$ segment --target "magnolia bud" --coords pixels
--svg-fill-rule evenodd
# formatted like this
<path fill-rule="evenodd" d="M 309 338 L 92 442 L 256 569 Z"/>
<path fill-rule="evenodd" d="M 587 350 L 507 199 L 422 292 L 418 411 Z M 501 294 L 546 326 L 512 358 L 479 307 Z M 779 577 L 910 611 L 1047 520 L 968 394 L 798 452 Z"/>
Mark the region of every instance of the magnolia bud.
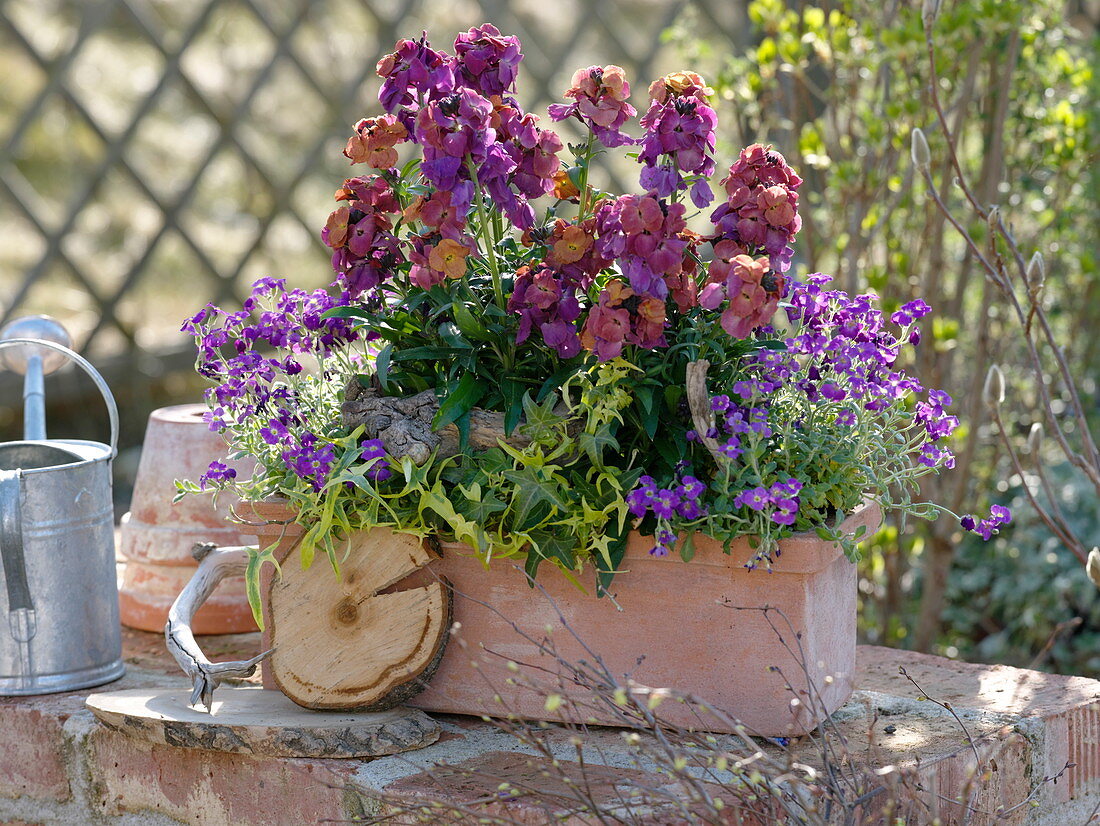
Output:
<path fill-rule="evenodd" d="M 1003 372 L 998 365 L 992 364 L 988 371 L 983 390 L 983 400 L 986 405 L 992 408 L 996 407 L 1003 403 L 1005 398 L 1005 381 Z"/>
<path fill-rule="evenodd" d="M 1036 422 L 1031 426 L 1027 441 L 1029 452 L 1034 456 L 1038 456 L 1041 449 L 1044 433 L 1043 427 L 1040 422 Z"/>
<path fill-rule="evenodd" d="M 987 221 L 991 229 L 996 228 L 1000 219 L 1000 209 L 998 205 L 994 205 L 990 209 L 987 216 Z"/>
<path fill-rule="evenodd" d="M 935 20 L 938 14 L 940 7 L 940 0 L 924 0 L 922 7 L 922 20 L 926 26 L 930 26 Z"/>
<path fill-rule="evenodd" d="M 930 164 L 931 160 L 930 150 L 925 135 L 918 126 L 911 131 L 911 156 L 913 164 L 921 171 L 926 170 Z"/>
<path fill-rule="evenodd" d="M 1100 589 L 1100 547 L 1094 547 L 1088 555 L 1086 566 L 1086 571 L 1091 581 Z"/>
<path fill-rule="evenodd" d="M 1033 301 L 1037 299 L 1044 286 L 1045 280 L 1045 263 L 1041 251 L 1036 251 L 1028 263 L 1025 274 L 1029 294 Z"/>

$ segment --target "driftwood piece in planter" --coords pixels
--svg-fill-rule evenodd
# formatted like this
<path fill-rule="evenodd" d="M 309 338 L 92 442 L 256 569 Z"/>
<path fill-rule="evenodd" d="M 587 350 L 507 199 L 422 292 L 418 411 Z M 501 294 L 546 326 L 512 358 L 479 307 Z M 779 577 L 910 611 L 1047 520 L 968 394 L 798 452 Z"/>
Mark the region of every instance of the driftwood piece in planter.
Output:
<path fill-rule="evenodd" d="M 248 560 L 247 547 L 217 547 L 210 543 L 197 543 L 192 552 L 199 564 L 198 569 L 171 606 L 165 628 L 167 649 L 192 681 L 191 705 L 201 702 L 210 711 L 214 689 L 224 680 L 251 676 L 260 662 L 272 653 L 270 649 L 247 661 L 211 663 L 203 653 L 193 635 L 191 624 L 195 613 L 224 578 L 245 574 Z"/>
<path fill-rule="evenodd" d="M 380 438 L 390 456 L 398 458 L 409 456 L 417 465 L 427 461 L 432 451 L 438 448 L 441 458 L 459 454 L 459 430 L 454 424 L 448 425 L 437 432 L 432 431 L 431 423 L 440 406 L 434 392 L 430 389 L 409 397 L 382 396 L 372 388 L 365 388 L 354 378 L 345 388 L 345 399 L 342 405 L 342 423 L 349 431 L 363 425 L 365 438 Z M 485 450 L 497 446 L 500 439 L 517 448 L 527 447 L 531 440 L 517 431 L 508 437 L 504 437 L 504 414 L 475 408 L 470 414 L 469 450 Z"/>
<path fill-rule="evenodd" d="M 293 557 L 282 566 L 282 578 L 274 578 L 269 592 L 271 655 L 270 670 L 277 687 L 295 702 L 307 708 L 381 710 L 396 706 L 422 690 L 440 664 L 451 623 L 451 595 L 446 583 L 423 569 L 436 558 L 422 540 L 384 528 L 354 533 L 338 578 L 323 558 L 304 571 Z"/>

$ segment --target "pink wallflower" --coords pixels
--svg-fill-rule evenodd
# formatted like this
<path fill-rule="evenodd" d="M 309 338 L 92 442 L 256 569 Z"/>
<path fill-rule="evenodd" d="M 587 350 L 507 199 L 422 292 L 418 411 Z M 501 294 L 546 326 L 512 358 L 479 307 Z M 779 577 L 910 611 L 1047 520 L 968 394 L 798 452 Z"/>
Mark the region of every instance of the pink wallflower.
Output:
<path fill-rule="evenodd" d="M 467 245 L 457 240 L 444 238 L 433 233 L 413 236 L 409 260 L 412 264 L 409 273 L 410 280 L 421 289 L 427 290 L 449 278 L 453 279 L 461 277 L 466 271 L 466 258 L 472 251 Z"/>
<path fill-rule="evenodd" d="M 747 338 L 756 328 L 768 322 L 777 310 L 784 286 L 783 276 L 770 271 L 768 258 L 754 258 L 738 253 L 731 258 L 716 257 L 710 264 L 708 282 L 699 293 L 699 306 L 712 311 L 726 302 L 726 308 L 721 317 L 721 325 L 728 334 L 739 339 Z M 723 251 L 720 244 L 715 255 Z"/>
<path fill-rule="evenodd" d="M 503 36 L 495 26 L 487 23 L 459 34 L 454 43 L 458 73 L 462 80 L 485 96 L 501 95 L 513 91 L 518 72 L 519 64 L 523 58 L 520 41 L 516 36 Z"/>
<path fill-rule="evenodd" d="M 397 42 L 394 52 L 385 56 L 378 61 L 375 72 L 384 80 L 379 92 L 379 101 L 386 112 L 396 115 L 398 120 L 410 131 L 415 113 L 430 101 L 452 92 L 455 87 L 455 61 L 450 55 L 433 50 L 427 40 L 425 32 L 419 40 L 402 39 Z"/>
<path fill-rule="evenodd" d="M 680 260 L 680 268 L 674 272 L 665 274 L 664 281 L 670 296 L 680 313 L 685 313 L 698 304 L 698 283 L 697 279 L 698 265 L 696 250 L 702 242 L 702 238 L 690 230 L 684 229 L 679 236 L 684 242 L 685 248 Z"/>
<path fill-rule="evenodd" d="M 462 88 L 431 102 L 419 111 L 413 130 L 414 139 L 423 147 L 423 160 L 420 166 L 421 174 L 435 189 L 452 191 L 452 202 L 464 216 L 473 201 L 473 186 L 466 162 L 468 158 L 489 177 L 508 173 L 516 166 L 496 143 L 496 133 L 489 123 L 493 108 L 490 101 L 468 88 Z"/>
<path fill-rule="evenodd" d="M 321 233 L 322 241 L 333 250 L 332 265 L 342 288 L 347 290 L 355 297 L 373 289 L 392 276 L 405 260 L 398 240 L 394 234 L 392 216 L 398 212 L 398 204 L 387 182 L 378 175 L 347 179 L 335 197 L 342 204 L 329 217 Z"/>
<path fill-rule="evenodd" d="M 478 169 L 478 178 L 495 204 L 504 212 L 514 226 L 525 230 L 533 227 L 535 215 L 527 200 L 545 195 L 554 190 L 554 177 L 561 167 L 557 153 L 564 147 L 560 137 L 551 130 L 537 127 L 538 118 L 530 113 L 525 113 L 512 101 L 494 97 L 491 123 L 498 142 L 492 151 L 501 153 L 504 163 L 497 163 L 492 157 Z"/>
<path fill-rule="evenodd" d="M 663 299 L 638 294 L 618 279 L 611 279 L 601 292 L 598 303 L 590 312 L 581 335 L 581 343 L 584 348 L 596 354 L 599 361 L 606 361 L 620 356 L 624 344 L 629 343 L 648 349 L 653 349 L 667 345 L 663 333 L 666 320 L 666 307 Z"/>
<path fill-rule="evenodd" d="M 589 128 L 603 145 L 610 148 L 635 143 L 633 139 L 621 132 L 621 128 L 628 119 L 636 115 L 636 109 L 626 102 L 630 95 L 630 88 L 622 68 L 613 64 L 604 67 L 592 66 L 577 70 L 572 79 L 571 86 L 563 95 L 567 98 L 572 98 L 575 102 L 571 104 L 552 104 L 547 108 L 552 121 L 561 121 L 574 116 Z"/>
<path fill-rule="evenodd" d="M 641 295 L 653 295 L 663 300 L 669 293 L 665 278 L 681 271 L 687 242 L 681 235 L 687 227 L 684 216 L 686 210 L 683 204 L 662 205 L 653 192 L 643 196 L 627 195 L 605 201 L 598 208 L 596 213 L 599 235 L 596 247 L 603 257 L 617 260 L 635 292 Z"/>
<path fill-rule="evenodd" d="M 398 154 L 394 146 L 408 139 L 408 132 L 404 125 L 397 121 L 395 116 L 386 114 L 375 118 L 359 120 L 355 126 L 355 133 L 349 139 L 343 154 L 354 164 L 365 163 L 376 169 L 391 169 L 397 165 Z"/>
<path fill-rule="evenodd" d="M 630 331 L 630 311 L 621 305 L 635 295 L 633 291 L 618 279 L 611 279 L 601 293 L 597 304 L 590 312 L 581 335 L 581 344 L 587 350 L 596 354 L 599 361 L 607 361 L 619 357 Z"/>
<path fill-rule="evenodd" d="M 508 310 L 521 315 L 516 344 L 524 343 L 536 327 L 540 332 L 544 342 L 563 358 L 571 358 L 579 353 L 581 344 L 576 327 L 576 321 L 580 315 L 580 306 L 574 285 L 569 283 L 561 274 L 548 267 L 533 270 L 529 267 L 522 267 L 516 274 L 515 286 L 508 303 Z"/>
<path fill-rule="evenodd" d="M 788 165 L 781 154 L 759 143 L 743 149 L 723 183 L 727 193 L 727 201 L 712 213 L 711 220 L 716 226 L 714 241 L 731 240 L 751 250 L 753 254 L 766 253 L 770 257 L 772 270 L 783 272 L 789 269 L 792 250 L 790 245 L 801 226 L 801 219 L 798 214 L 798 188 L 803 181 Z"/>
<path fill-rule="evenodd" d="M 690 196 L 697 207 L 704 207 L 714 199 L 707 180 L 716 167 L 713 155 L 716 143 L 717 114 L 708 104 L 708 96 L 714 93 L 696 73 L 678 72 L 654 81 L 650 88 L 651 103 L 640 124 L 646 129 L 638 160 L 645 165 L 640 178 L 642 186 L 653 191 L 660 197 L 669 197 L 675 192 L 686 188 L 692 178 Z"/>
<path fill-rule="evenodd" d="M 452 202 L 452 192 L 437 190 L 426 196 L 420 196 L 403 211 L 403 219 L 407 222 L 419 222 L 436 231 L 445 238 L 461 240 L 466 238 L 465 231 L 466 221 Z"/>
<path fill-rule="evenodd" d="M 601 255 L 595 241 L 597 222 L 594 216 L 578 224 L 556 219 L 553 224 L 525 232 L 521 240 L 526 246 L 540 245 L 545 247 L 544 259 L 548 265 L 560 273 L 567 283 L 586 291 L 597 274 L 611 263 Z"/>

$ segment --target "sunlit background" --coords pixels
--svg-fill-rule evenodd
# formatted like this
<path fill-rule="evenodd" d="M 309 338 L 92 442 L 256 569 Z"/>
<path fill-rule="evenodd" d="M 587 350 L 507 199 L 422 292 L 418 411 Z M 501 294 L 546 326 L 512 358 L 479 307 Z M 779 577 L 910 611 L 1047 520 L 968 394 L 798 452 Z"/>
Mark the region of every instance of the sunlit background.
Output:
<path fill-rule="evenodd" d="M 928 497 L 950 503 L 972 502 L 982 489 L 1022 510 L 1018 526 L 987 547 L 963 540 L 954 525 L 887 526 L 863 562 L 863 634 L 871 641 L 1085 673 L 1100 672 L 1100 598 L 1045 528 L 1026 515 L 1018 476 L 996 446 L 979 401 L 981 379 L 993 358 L 1011 363 L 1021 349 L 955 233 L 930 207 L 908 159 L 908 137 L 915 125 L 928 130 L 937 178 L 945 180 L 946 159 L 926 101 L 928 75 L 918 0 L 555 0 L 466 0 L 0 0 L 0 309 L 4 320 L 40 311 L 60 318 L 115 390 L 124 417 L 117 486 L 124 500 L 150 409 L 201 398 L 181 320 L 209 301 L 233 308 L 256 277 L 275 275 L 307 288 L 331 281 L 327 252 L 317 236 L 348 167 L 340 152 L 355 120 L 379 112 L 374 65 L 400 37 L 427 36 L 447 48 L 457 31 L 487 21 L 521 38 L 525 50 L 518 98 L 540 116 L 581 66 L 616 63 L 626 67 L 640 109 L 650 79 L 683 67 L 701 71 L 718 91 L 720 172 L 742 145 L 757 140 L 774 143 L 806 178 L 796 270 L 835 272 L 841 287 L 879 292 L 887 308 L 919 295 L 937 311 L 915 367 L 929 385 L 946 388 L 959 402 L 958 471 L 930 486 Z M 962 135 L 960 151 L 985 200 L 1009 211 L 1022 244 L 1045 251 L 1050 268 L 1047 299 L 1083 392 L 1095 399 L 1100 363 L 1100 286 L 1097 274 L 1097 81 L 1092 72 L 1100 11 L 1097 0 L 944 0 L 938 25 L 940 86 Z M 48 382 L 52 434 L 104 439 L 106 418 L 90 385 L 71 371 Z M 1061 495 L 1073 518 L 1100 537 L 1100 507 L 1069 468 L 1057 467 Z M 1021 435 L 1033 421 L 1034 382 L 1027 373 L 1009 370 L 1010 405 Z M 0 374 L 0 438 L 21 434 L 18 379 Z M 601 173 L 620 190 L 632 189 L 636 166 L 620 158 Z M 930 575 L 943 586 L 941 612 L 925 587 Z"/>

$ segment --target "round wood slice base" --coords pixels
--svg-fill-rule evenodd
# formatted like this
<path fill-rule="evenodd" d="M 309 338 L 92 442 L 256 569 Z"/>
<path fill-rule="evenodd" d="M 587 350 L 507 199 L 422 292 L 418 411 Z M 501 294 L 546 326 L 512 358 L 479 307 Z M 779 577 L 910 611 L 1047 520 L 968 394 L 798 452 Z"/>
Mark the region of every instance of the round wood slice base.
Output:
<path fill-rule="evenodd" d="M 86 701 L 87 707 L 108 727 L 141 740 L 178 747 L 282 757 L 357 758 L 387 755 L 423 748 L 437 740 L 440 726 L 422 711 L 404 707 L 373 713 L 329 712 L 310 711 L 297 706 L 281 693 L 252 686 L 220 686 L 214 695 L 211 715 L 188 705 L 190 690 L 134 689 L 91 694 Z"/>

